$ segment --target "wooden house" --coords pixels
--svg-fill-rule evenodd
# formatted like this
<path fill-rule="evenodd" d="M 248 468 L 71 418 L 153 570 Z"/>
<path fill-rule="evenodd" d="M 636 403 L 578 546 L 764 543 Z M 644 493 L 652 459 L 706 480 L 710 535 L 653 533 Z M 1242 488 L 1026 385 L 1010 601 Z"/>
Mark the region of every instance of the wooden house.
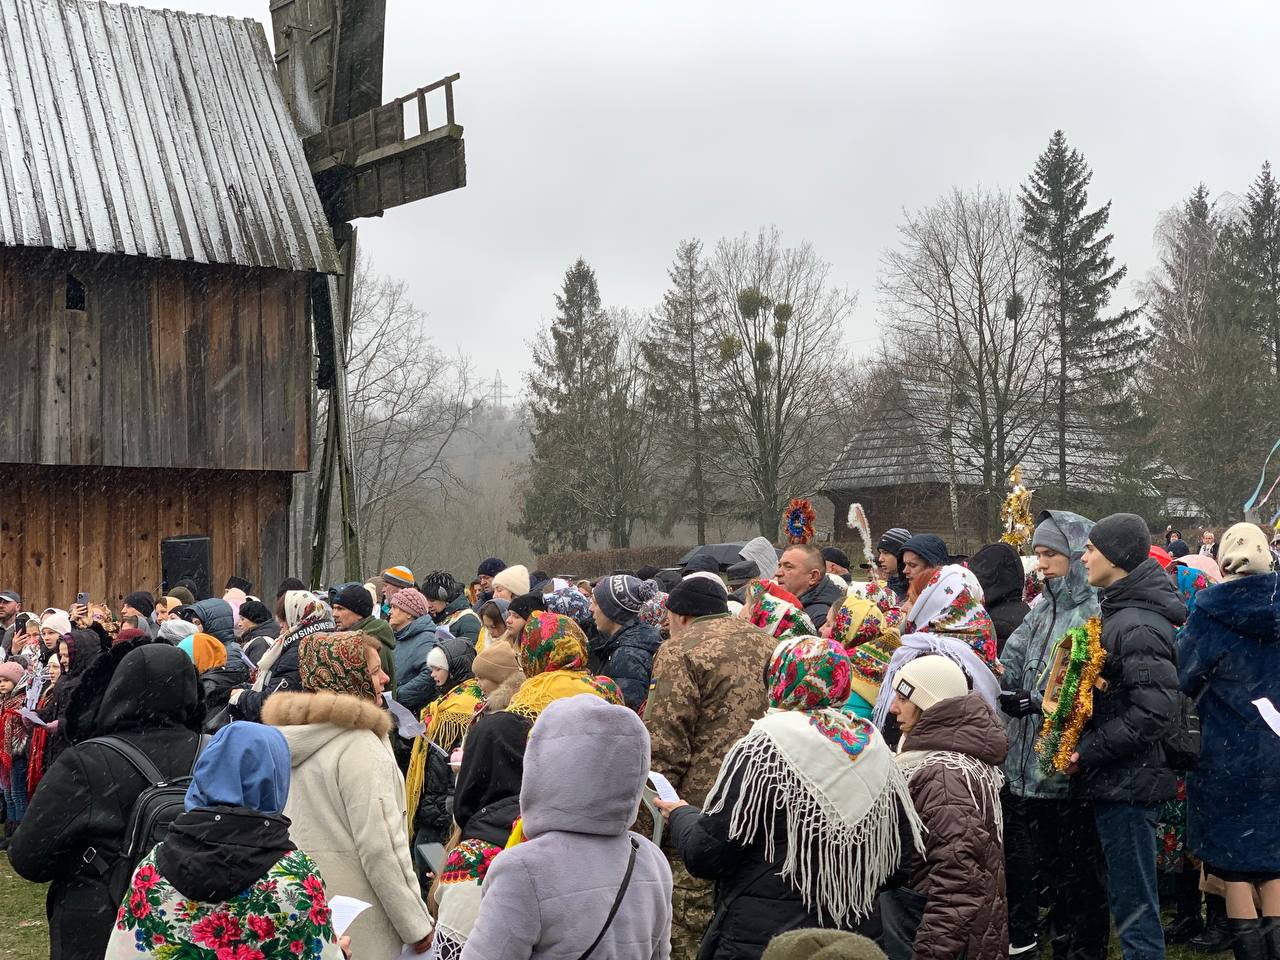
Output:
<path fill-rule="evenodd" d="M 308 301 L 315 277 L 340 271 L 334 241 L 262 27 L 253 21 L 72 0 L 0 0 L 0 587 L 20 590 L 26 609 L 68 605 L 79 591 L 114 604 L 131 589 L 161 587 L 160 540 L 175 535 L 209 535 L 215 587 L 234 573 L 268 590 L 293 568 L 287 553 L 291 476 L 309 468 L 314 359 Z"/>

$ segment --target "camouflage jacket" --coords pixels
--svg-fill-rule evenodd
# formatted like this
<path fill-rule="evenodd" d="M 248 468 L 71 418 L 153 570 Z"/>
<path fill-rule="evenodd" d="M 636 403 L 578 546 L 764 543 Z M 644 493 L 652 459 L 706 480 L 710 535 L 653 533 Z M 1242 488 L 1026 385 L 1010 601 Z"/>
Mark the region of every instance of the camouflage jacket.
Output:
<path fill-rule="evenodd" d="M 764 715 L 767 705 L 763 674 L 775 642 L 769 634 L 742 619 L 726 615 L 698 618 L 679 640 L 673 638 L 662 645 L 653 664 L 653 682 L 644 719 L 651 736 L 651 767 L 671 780 L 681 798 L 701 807 L 731 746 L 748 731 L 752 722 Z"/>

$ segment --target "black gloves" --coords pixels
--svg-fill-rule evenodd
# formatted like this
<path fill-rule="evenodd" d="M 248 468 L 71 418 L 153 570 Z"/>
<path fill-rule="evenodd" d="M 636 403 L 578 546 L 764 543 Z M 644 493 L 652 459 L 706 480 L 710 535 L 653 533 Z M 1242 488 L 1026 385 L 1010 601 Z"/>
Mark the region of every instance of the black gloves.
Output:
<path fill-rule="evenodd" d="M 1022 718 L 1040 712 L 1041 707 L 1039 698 L 1033 691 L 1025 690 L 1008 691 L 1002 692 L 999 697 L 1000 706 L 1003 712 L 1014 718 Z"/>

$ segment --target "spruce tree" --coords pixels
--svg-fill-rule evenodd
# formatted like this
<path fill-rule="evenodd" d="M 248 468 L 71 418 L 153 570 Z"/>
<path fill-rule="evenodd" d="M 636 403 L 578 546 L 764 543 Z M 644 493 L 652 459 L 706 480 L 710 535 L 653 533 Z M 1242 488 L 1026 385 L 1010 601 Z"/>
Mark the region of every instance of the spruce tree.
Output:
<path fill-rule="evenodd" d="M 1280 195 L 1269 162 L 1265 162 L 1246 197 L 1247 255 L 1251 272 L 1256 280 L 1256 323 L 1259 333 L 1264 337 L 1274 384 L 1280 382 Z"/>
<path fill-rule="evenodd" d="M 697 525 L 697 543 L 706 543 L 709 512 L 709 497 L 705 461 L 706 432 L 704 424 L 708 398 L 708 366 L 711 361 L 711 338 L 707 321 L 712 295 L 700 241 L 693 239 L 680 242 L 668 273 L 671 284 L 651 322 L 643 350 L 660 416 L 665 452 L 679 479 L 668 492 L 673 511 L 665 518 L 667 523 L 687 517 Z"/>
<path fill-rule="evenodd" d="M 1047 275 L 1047 306 L 1052 318 L 1053 369 L 1059 496 L 1066 501 L 1068 478 L 1068 432 L 1077 423 L 1090 425 L 1114 449 L 1119 448 L 1121 431 L 1132 422 L 1131 387 L 1138 360 L 1139 335 L 1136 310 L 1109 317 L 1103 315 L 1111 296 L 1127 271 L 1108 252 L 1113 236 L 1107 232 L 1111 202 L 1089 212 L 1088 189 L 1092 173 L 1082 154 L 1068 147 L 1063 131 L 1056 130 L 1020 194 L 1024 230 Z"/>

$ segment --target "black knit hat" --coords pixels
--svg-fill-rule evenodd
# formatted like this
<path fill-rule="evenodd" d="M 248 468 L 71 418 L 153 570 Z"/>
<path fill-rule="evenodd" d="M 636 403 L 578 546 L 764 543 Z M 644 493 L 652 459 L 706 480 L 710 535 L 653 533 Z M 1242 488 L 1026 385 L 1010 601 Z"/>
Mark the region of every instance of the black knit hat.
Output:
<path fill-rule="evenodd" d="M 260 601 L 247 601 L 238 608 L 240 617 L 258 625 L 269 622 L 273 616 L 265 604 Z"/>
<path fill-rule="evenodd" d="M 912 535 L 908 529 L 900 527 L 894 527 L 884 532 L 877 545 L 877 551 L 882 551 L 894 555 L 899 555 L 903 547 Z"/>
<path fill-rule="evenodd" d="M 364 619 L 372 615 L 373 600 L 368 590 L 361 584 L 352 583 L 344 586 L 336 594 L 333 601 L 334 606 L 340 606 Z"/>
<path fill-rule="evenodd" d="M 124 599 L 123 603 L 138 611 L 143 616 L 149 618 L 155 609 L 155 601 L 153 597 L 150 593 L 143 591 L 138 591 L 129 594 Z"/>
<path fill-rule="evenodd" d="M 283 597 L 287 592 L 294 591 L 301 591 L 307 589 L 303 581 L 295 577 L 286 577 L 278 586 L 276 594 L 277 599 Z"/>
<path fill-rule="evenodd" d="M 479 564 L 477 571 L 477 576 L 483 576 L 494 577 L 508 566 L 504 561 L 496 557 L 488 557 Z"/>
<path fill-rule="evenodd" d="M 667 607 L 670 612 L 678 615 L 695 617 L 727 613 L 727 593 L 722 585 L 707 577 L 696 576 L 684 579 L 671 590 L 667 599 Z"/>
<path fill-rule="evenodd" d="M 720 564 L 711 554 L 699 553 L 692 558 L 684 565 L 682 573 L 686 576 L 691 573 L 700 572 L 720 573 Z"/>
<path fill-rule="evenodd" d="M 650 580 L 643 580 L 627 575 L 614 575 L 599 579 L 593 589 L 593 596 L 599 608 L 608 619 L 617 624 L 625 624 L 635 619 L 646 602 L 653 598 L 657 591 L 657 585 Z"/>
<path fill-rule="evenodd" d="M 825 562 L 830 562 L 846 569 L 850 569 L 850 561 L 848 556 L 844 551 L 837 547 L 827 547 L 822 550 L 822 557 Z"/>
<path fill-rule="evenodd" d="M 544 596 L 540 593 L 528 593 L 516 597 L 509 603 L 508 610 L 526 621 L 534 611 L 546 611 Z"/>
<path fill-rule="evenodd" d="M 1149 557 L 1151 544 L 1150 532 L 1146 523 L 1140 516 L 1130 513 L 1117 513 L 1106 517 L 1096 523 L 1089 533 L 1089 542 L 1113 564 L 1126 572 L 1131 572 Z"/>
<path fill-rule="evenodd" d="M 463 592 L 463 585 L 459 582 L 447 571 L 433 571 L 426 576 L 421 585 L 420 591 L 429 600 L 452 602 Z"/>

